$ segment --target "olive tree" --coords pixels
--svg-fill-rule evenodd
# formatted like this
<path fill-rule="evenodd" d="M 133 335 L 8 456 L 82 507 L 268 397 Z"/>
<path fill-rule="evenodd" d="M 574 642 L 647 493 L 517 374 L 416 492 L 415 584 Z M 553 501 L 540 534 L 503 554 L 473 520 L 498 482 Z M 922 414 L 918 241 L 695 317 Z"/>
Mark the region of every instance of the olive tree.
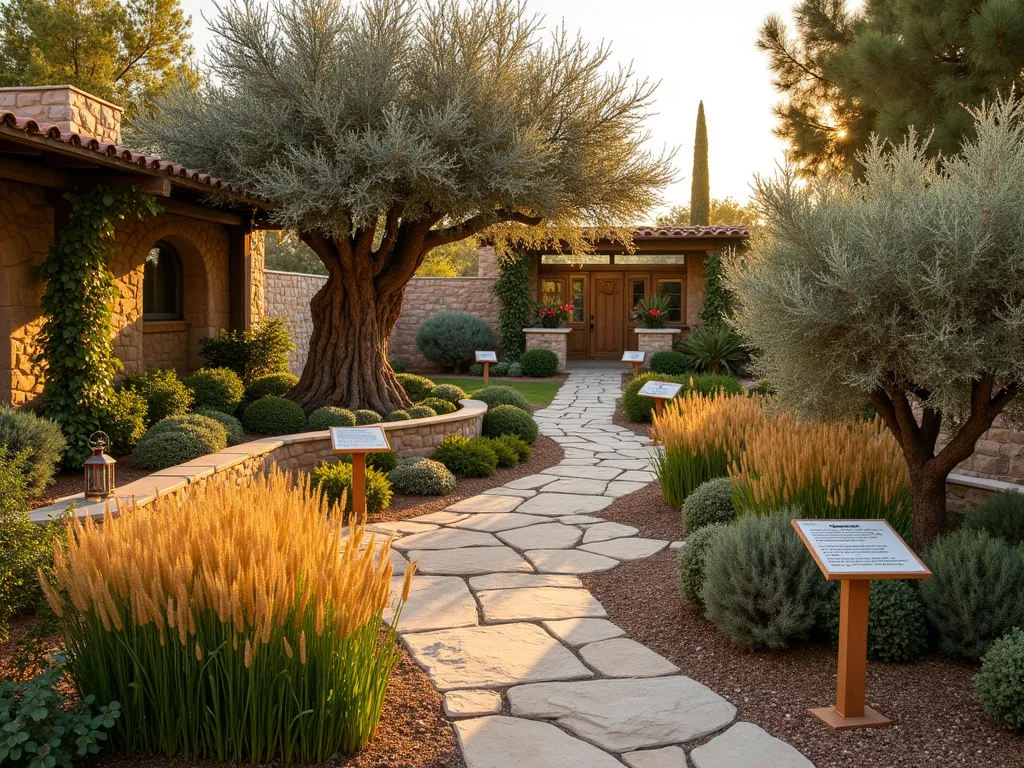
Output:
<path fill-rule="evenodd" d="M 897 147 L 875 140 L 860 158 L 866 171 L 861 184 L 845 179 L 800 184 L 791 169 L 784 169 L 773 179 L 757 179 L 756 195 L 766 223 L 747 254 L 734 256 L 727 265 L 727 278 L 739 301 L 734 323 L 755 349 L 756 366 L 778 386 L 780 404 L 813 418 L 830 418 L 852 412 L 868 397 L 903 450 L 912 490 L 914 534 L 918 546 L 932 541 L 946 527 L 945 486 L 947 475 L 974 451 L 975 443 L 1002 412 L 1011 421 L 1021 416 L 1017 395 L 1024 378 L 1024 107 L 1011 97 L 973 110 L 976 133 L 956 155 L 935 161 L 925 154 L 926 142 L 913 135 Z"/>
<path fill-rule="evenodd" d="M 510 232 L 509 227 L 543 227 L 550 232 L 578 231 L 586 224 L 613 228 L 638 219 L 660 199 L 659 189 L 672 178 L 669 155 L 648 153 L 643 124 L 655 87 L 626 68 L 610 68 L 608 47 L 594 47 L 559 30 L 542 35 L 542 21 L 515 0 L 367 0 L 358 6 L 335 0 L 241 0 L 219 7 L 211 25 L 215 38 L 208 52 L 211 74 L 197 92 L 183 88 L 161 104 L 161 116 L 139 128 L 144 145 L 274 200 L 278 225 L 296 231 L 325 265 L 329 279 L 311 302 L 313 327 L 306 367 L 290 396 L 308 409 L 331 404 L 387 412 L 409 403 L 387 362 L 387 339 L 401 311 L 405 287 L 431 249 L 491 231 Z"/>

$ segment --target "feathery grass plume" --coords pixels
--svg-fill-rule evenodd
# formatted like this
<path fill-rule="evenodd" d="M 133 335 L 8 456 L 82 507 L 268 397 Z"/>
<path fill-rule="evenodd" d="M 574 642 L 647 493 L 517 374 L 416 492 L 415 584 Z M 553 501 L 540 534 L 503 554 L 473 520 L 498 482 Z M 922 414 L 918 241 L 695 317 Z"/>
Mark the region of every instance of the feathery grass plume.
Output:
<path fill-rule="evenodd" d="M 741 515 L 749 513 L 768 514 L 788 504 L 802 507 L 807 517 L 840 519 L 879 518 L 888 520 L 901 535 L 909 539 L 912 533 L 909 481 L 899 446 L 880 419 L 869 421 L 849 419 L 828 423 L 799 421 L 794 412 L 775 413 L 755 440 L 748 441 L 744 451 L 731 460 L 729 470 L 734 485 L 737 512 Z"/>
<path fill-rule="evenodd" d="M 111 740 L 125 751 L 160 750 L 194 759 L 321 762 L 337 752 L 349 754 L 365 746 L 375 732 L 387 683 L 398 656 L 395 629 L 404 598 L 397 600 L 391 627 L 382 624 L 391 589 L 390 539 L 381 543 L 364 533 L 365 519 L 351 519 L 349 536 L 343 537 L 343 520 L 328 515 L 326 505 L 308 485 L 275 469 L 267 475 L 242 481 L 238 487 L 208 487 L 183 499 L 159 499 L 149 507 L 123 509 L 117 518 L 108 512 L 101 527 L 90 519 L 74 522 L 67 546 L 54 551 L 57 590 L 43 589 L 61 619 L 72 678 L 81 693 L 121 702 L 124 713 Z"/>
<path fill-rule="evenodd" d="M 666 404 L 661 417 L 654 417 L 651 433 L 653 439 L 664 446 L 664 450 L 655 460 L 655 468 L 666 502 L 679 508 L 687 496 L 700 485 L 713 478 L 727 476 L 730 465 L 766 423 L 761 399 L 738 395 L 728 396 L 723 393 L 713 396 L 692 390 Z"/>

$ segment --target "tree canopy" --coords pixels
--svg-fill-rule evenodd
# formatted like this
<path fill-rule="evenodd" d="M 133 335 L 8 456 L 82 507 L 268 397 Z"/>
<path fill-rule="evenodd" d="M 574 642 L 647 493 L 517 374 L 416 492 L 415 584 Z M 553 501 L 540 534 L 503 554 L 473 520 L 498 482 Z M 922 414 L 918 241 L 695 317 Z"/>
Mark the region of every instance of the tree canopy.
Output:
<path fill-rule="evenodd" d="M 722 198 L 711 198 L 707 224 L 717 225 L 756 226 L 759 222 L 759 215 L 755 206 L 750 203 L 741 203 L 730 196 Z M 675 205 L 667 212 L 659 215 L 656 219 L 657 226 L 684 226 L 689 225 L 691 220 L 690 209 L 689 205 Z"/>
<path fill-rule="evenodd" d="M 934 535 L 945 508 L 945 475 L 973 452 L 975 443 L 1000 412 L 1019 419 L 1022 409 L 1016 396 L 1024 379 L 1024 129 L 1024 104 L 1016 100 L 1001 100 L 974 110 L 974 126 L 961 151 L 940 164 L 928 156 L 924 139 L 914 134 L 894 147 L 876 138 L 859 158 L 865 170 L 863 184 L 841 176 L 802 184 L 791 167 L 772 179 L 757 179 L 757 201 L 765 220 L 748 253 L 735 255 L 727 264 L 728 283 L 738 300 L 734 323 L 753 349 L 757 369 L 778 388 L 780 404 L 810 417 L 827 418 L 854 413 L 868 396 L 902 445 L 915 490 L 915 523 L 924 539 Z M 950 442 L 935 452 L 940 429 L 946 430 Z M 930 494 L 930 514 L 918 508 L 921 496 Z"/>
<path fill-rule="evenodd" d="M 862 171 L 855 158 L 868 146 L 872 134 L 899 143 L 915 125 L 929 156 L 955 153 L 974 125 L 960 105 L 975 105 L 1024 83 L 1024 4 L 1016 0 L 867 0 L 860 9 L 852 11 L 845 0 L 803 0 L 794 8 L 795 30 L 793 37 L 779 15 L 768 16 L 757 39 L 759 48 L 768 53 L 775 86 L 786 98 L 774 109 L 780 122 L 775 132 L 790 145 L 790 158 L 804 177 L 849 170 Z"/>
<path fill-rule="evenodd" d="M 128 118 L 151 107 L 153 100 L 180 79 L 194 87 L 198 77 L 190 62 L 193 52 L 190 42 L 191 18 L 185 15 L 178 0 L 8 0 L 0 9 L 0 86 L 70 84 L 124 107 Z"/>

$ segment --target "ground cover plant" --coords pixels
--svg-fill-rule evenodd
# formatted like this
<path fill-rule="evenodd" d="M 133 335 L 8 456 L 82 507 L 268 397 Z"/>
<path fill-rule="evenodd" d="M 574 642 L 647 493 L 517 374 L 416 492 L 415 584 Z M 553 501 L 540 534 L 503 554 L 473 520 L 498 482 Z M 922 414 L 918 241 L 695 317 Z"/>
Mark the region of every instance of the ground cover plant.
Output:
<path fill-rule="evenodd" d="M 58 591 L 46 590 L 61 623 L 70 674 L 77 689 L 102 701 L 120 701 L 122 715 L 110 736 L 120 751 L 182 753 L 187 760 L 319 762 L 364 748 L 376 729 L 386 685 L 397 658 L 395 629 L 381 621 L 388 604 L 392 571 L 387 541 L 377 557 L 363 556 L 363 519 L 352 518 L 348 537 L 342 537 L 343 516 L 328 514 L 326 502 L 311 487 L 277 471 L 230 486 L 210 488 L 182 499 L 162 499 L 98 526 L 89 520 L 73 523 L 69 544 L 54 557 Z M 403 597 L 407 598 L 412 569 L 407 572 Z"/>

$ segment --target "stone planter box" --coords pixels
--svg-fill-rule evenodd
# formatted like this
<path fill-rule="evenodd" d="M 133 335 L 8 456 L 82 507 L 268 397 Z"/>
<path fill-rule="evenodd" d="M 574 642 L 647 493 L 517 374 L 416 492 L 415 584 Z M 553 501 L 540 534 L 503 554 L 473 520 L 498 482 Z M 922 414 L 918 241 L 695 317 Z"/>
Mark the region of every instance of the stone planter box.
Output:
<path fill-rule="evenodd" d="M 662 328 L 658 329 L 636 328 L 638 350 L 645 353 L 645 362 L 643 367 L 650 368 L 650 357 L 656 352 L 672 350 L 675 340 L 675 336 L 683 331 L 679 328 Z"/>
<path fill-rule="evenodd" d="M 158 494 L 162 496 L 202 492 L 209 483 L 236 485 L 243 479 L 267 471 L 273 464 L 286 471 L 308 471 L 321 461 L 333 457 L 329 430 L 263 438 L 234 446 L 173 467 L 157 471 L 139 480 L 116 488 L 116 497 L 108 503 L 112 512 L 133 502 L 139 508 L 154 502 Z M 401 456 L 429 456 L 446 435 L 457 434 L 472 437 L 481 434 L 483 417 L 487 410 L 486 403 L 469 399 L 460 401 L 463 408 L 451 414 L 381 424 L 392 448 Z M 41 525 L 60 515 L 72 504 L 79 518 L 89 517 L 101 522 L 108 501 L 85 501 L 83 493 L 79 493 L 30 512 L 31 520 Z"/>
<path fill-rule="evenodd" d="M 523 329 L 526 336 L 526 349 L 547 349 L 553 351 L 558 359 L 558 368 L 560 372 L 565 370 L 567 357 L 568 335 L 572 332 L 573 328 L 544 328 L 532 327 Z"/>

